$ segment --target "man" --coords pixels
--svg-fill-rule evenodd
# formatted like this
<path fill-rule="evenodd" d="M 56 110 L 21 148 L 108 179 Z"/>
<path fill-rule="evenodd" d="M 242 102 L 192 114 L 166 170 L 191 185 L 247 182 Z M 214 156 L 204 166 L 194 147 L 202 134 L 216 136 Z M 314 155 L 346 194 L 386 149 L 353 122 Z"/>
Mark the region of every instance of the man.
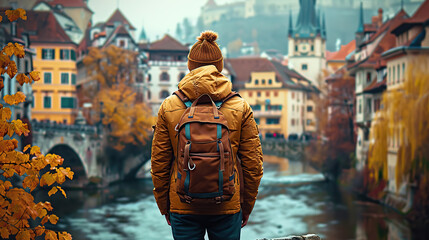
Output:
<path fill-rule="evenodd" d="M 241 228 L 246 225 L 254 205 L 263 171 L 262 162 L 262 153 L 258 131 L 251 107 L 245 100 L 238 96 L 233 97 L 224 103 L 219 110 L 228 121 L 229 134 L 234 164 L 238 163 L 234 168 L 241 176 L 235 175 L 235 193 L 230 200 L 215 204 L 199 205 L 181 201 L 176 191 L 177 166 L 176 162 L 178 138 L 176 126 L 186 109 L 185 105 L 177 95 L 173 95 L 164 100 L 159 110 L 152 146 L 151 170 L 154 187 L 154 195 L 161 213 L 171 225 L 174 239 L 179 240 L 204 239 L 206 229 L 210 239 L 239 239 Z M 220 73 L 223 68 L 223 59 L 221 51 L 216 41 L 218 35 L 210 30 L 202 33 L 198 40 L 192 47 L 188 56 L 188 67 L 190 71 L 179 83 L 178 88 L 190 101 L 194 101 L 203 94 L 207 94 L 215 101 L 223 101 L 231 92 L 232 83 Z M 240 184 L 245 185 L 240 195 Z"/>

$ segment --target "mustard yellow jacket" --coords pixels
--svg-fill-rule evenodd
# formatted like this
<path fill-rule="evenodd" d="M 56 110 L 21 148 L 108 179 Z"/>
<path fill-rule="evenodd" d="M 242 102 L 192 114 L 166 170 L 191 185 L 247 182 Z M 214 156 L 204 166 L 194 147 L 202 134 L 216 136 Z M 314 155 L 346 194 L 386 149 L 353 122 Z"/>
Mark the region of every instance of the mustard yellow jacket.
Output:
<path fill-rule="evenodd" d="M 151 171 L 154 188 L 153 192 L 160 211 L 164 215 L 169 211 L 181 214 L 202 214 L 206 215 L 233 214 L 239 212 L 241 208 L 244 214 L 250 214 L 255 203 L 259 185 L 263 172 L 263 159 L 258 130 L 251 107 L 245 100 L 239 97 L 234 97 L 226 102 L 220 109 L 228 122 L 230 133 L 230 140 L 233 153 L 234 163 L 240 158 L 243 171 L 244 189 L 243 202 L 240 206 L 240 186 L 236 183 L 236 192 L 230 201 L 226 201 L 220 204 L 200 207 L 181 202 L 177 194 L 175 185 L 176 167 L 175 159 L 177 146 L 177 140 L 175 127 L 186 108 L 182 101 L 177 96 L 173 95 L 164 100 L 159 110 L 153 138 L 151 161 Z M 203 94 L 209 94 L 214 101 L 220 101 L 230 93 L 232 84 L 227 78 L 217 71 L 216 66 L 208 65 L 193 70 L 182 79 L 177 87 L 192 101 L 196 99 Z"/>

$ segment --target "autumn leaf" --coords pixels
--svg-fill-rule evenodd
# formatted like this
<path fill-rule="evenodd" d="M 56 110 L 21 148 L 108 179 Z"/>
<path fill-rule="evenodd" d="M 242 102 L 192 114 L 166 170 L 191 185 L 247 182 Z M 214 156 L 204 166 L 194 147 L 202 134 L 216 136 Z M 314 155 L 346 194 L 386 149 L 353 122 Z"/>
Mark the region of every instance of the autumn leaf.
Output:
<path fill-rule="evenodd" d="M 10 108 L 1 108 L 0 111 L 0 119 L 3 121 L 9 120 L 11 117 L 11 112 Z"/>
<path fill-rule="evenodd" d="M 11 57 L 14 53 L 15 48 L 14 44 L 9 42 L 2 50 L 2 52 L 3 52 L 7 55 L 5 56 Z"/>
<path fill-rule="evenodd" d="M 57 233 L 51 230 L 46 230 L 45 233 L 45 240 L 58 240 L 57 235 Z"/>
<path fill-rule="evenodd" d="M 40 186 L 42 186 L 46 185 L 50 186 L 54 183 L 56 179 L 54 178 L 53 174 L 52 174 L 48 172 L 43 175 L 42 176 L 40 182 Z"/>
<path fill-rule="evenodd" d="M 30 240 L 30 233 L 27 229 L 23 229 L 25 230 L 21 230 L 16 236 L 16 239 L 19 240 Z"/>
<path fill-rule="evenodd" d="M 49 216 L 49 220 L 51 224 L 56 224 L 58 221 L 59 219 L 60 218 L 55 215 L 53 214 Z"/>
<path fill-rule="evenodd" d="M 30 155 L 31 154 L 32 155 L 36 155 L 41 153 L 40 148 L 38 146 L 35 146 L 31 147 Z"/>
<path fill-rule="evenodd" d="M 59 235 L 59 240 L 72 240 L 72 238 L 71 234 L 70 234 L 66 232 L 62 232 L 57 234 Z"/>
<path fill-rule="evenodd" d="M 17 56 L 18 58 L 22 58 L 26 55 L 25 54 L 24 46 L 18 43 L 15 43 L 14 46 L 15 47 L 14 52 L 15 56 Z"/>
<path fill-rule="evenodd" d="M 3 239 L 8 239 L 10 234 L 9 230 L 7 229 L 9 228 L 4 227 L 0 227 L 0 234 Z"/>
<path fill-rule="evenodd" d="M 21 73 L 17 75 L 16 79 L 18 83 L 22 86 L 25 83 L 31 83 L 31 79 L 25 74 L 23 73 Z"/>
<path fill-rule="evenodd" d="M 0 16 L 0 23 L 2 20 L 2 16 Z"/>
<path fill-rule="evenodd" d="M 34 229 L 36 236 L 40 236 L 41 235 L 45 232 L 45 228 L 41 226 L 38 226 L 34 228 Z"/>
<path fill-rule="evenodd" d="M 30 192 L 34 190 L 39 184 L 39 179 L 38 177 L 34 175 L 32 175 L 25 177 L 25 179 L 23 181 L 23 187 L 26 188 L 30 188 Z"/>
<path fill-rule="evenodd" d="M 33 71 L 29 73 L 30 76 L 33 81 L 39 81 L 40 79 L 40 72 L 38 71 Z"/>
<path fill-rule="evenodd" d="M 63 195 L 66 199 L 67 197 L 67 196 L 65 192 L 61 187 L 57 186 L 57 189 L 60 190 L 60 191 Z"/>
<path fill-rule="evenodd" d="M 11 124 L 9 125 L 9 129 L 8 134 L 10 137 L 15 133 L 20 136 L 22 135 L 27 136 L 29 132 L 27 124 L 22 122 L 19 118 L 18 120 L 12 120 Z"/>
<path fill-rule="evenodd" d="M 10 77 L 11 78 L 12 78 L 17 74 L 18 70 L 15 62 L 13 60 L 8 66 L 6 72 Z"/>
<path fill-rule="evenodd" d="M 26 11 L 21 8 L 19 8 L 15 10 L 6 10 L 5 12 L 10 22 L 12 22 L 18 20 L 20 18 L 24 20 L 27 20 Z"/>
<path fill-rule="evenodd" d="M 48 193 L 49 197 L 50 196 L 54 194 L 58 191 L 57 187 L 54 186 Z"/>
<path fill-rule="evenodd" d="M 23 150 L 24 153 L 32 146 L 29 144 L 25 146 Z"/>
<path fill-rule="evenodd" d="M 25 101 L 26 96 L 25 95 L 25 94 L 19 91 L 13 95 L 7 95 L 3 97 L 4 101 L 10 105 L 15 105 Z"/>

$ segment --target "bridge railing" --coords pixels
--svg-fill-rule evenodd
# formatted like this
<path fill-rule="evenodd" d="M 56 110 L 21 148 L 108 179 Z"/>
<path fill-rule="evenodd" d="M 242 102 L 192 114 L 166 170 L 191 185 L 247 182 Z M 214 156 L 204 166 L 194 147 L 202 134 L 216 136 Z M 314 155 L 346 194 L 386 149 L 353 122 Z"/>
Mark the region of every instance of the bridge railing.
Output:
<path fill-rule="evenodd" d="M 32 120 L 31 122 L 31 126 L 33 130 L 33 131 L 44 130 L 62 131 L 67 132 L 72 132 L 70 133 L 76 132 L 89 134 L 93 134 L 97 133 L 97 128 L 96 126 L 86 125 L 75 124 L 73 125 L 59 124 L 55 122 L 41 121 Z"/>
<path fill-rule="evenodd" d="M 282 238 L 269 238 L 257 239 L 260 240 L 321 240 L 321 239 L 318 235 L 312 234 L 306 234 L 308 235 L 296 236 L 290 236 Z"/>

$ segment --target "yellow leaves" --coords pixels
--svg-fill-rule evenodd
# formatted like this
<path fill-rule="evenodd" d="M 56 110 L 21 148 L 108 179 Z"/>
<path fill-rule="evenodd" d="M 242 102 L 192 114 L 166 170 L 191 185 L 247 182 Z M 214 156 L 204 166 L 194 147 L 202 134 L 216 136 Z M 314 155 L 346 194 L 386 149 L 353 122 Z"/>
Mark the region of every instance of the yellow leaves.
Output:
<path fill-rule="evenodd" d="M 39 155 L 41 153 L 40 150 L 41 149 L 37 146 L 33 146 L 32 148 L 31 146 L 30 154 L 38 156 L 36 155 Z M 25 150 L 24 151 L 25 153 Z"/>
<path fill-rule="evenodd" d="M 22 230 L 16 235 L 16 239 L 19 240 L 30 240 L 30 231 L 26 229 L 23 230 Z"/>
<path fill-rule="evenodd" d="M 59 240 L 72 240 L 72 237 L 69 233 L 65 232 L 60 232 L 59 234 L 58 232 Z"/>
<path fill-rule="evenodd" d="M 0 109 L 0 120 L 5 121 L 10 119 L 11 117 L 11 110 L 9 108 L 5 108 L 3 107 L 1 108 Z"/>
<path fill-rule="evenodd" d="M 57 235 L 57 233 L 51 230 L 46 230 L 45 233 L 45 240 L 58 240 Z"/>
<path fill-rule="evenodd" d="M 10 22 L 12 22 L 18 20 L 20 18 L 24 20 L 27 20 L 26 11 L 21 8 L 19 8 L 15 10 L 6 10 L 6 15 L 8 18 Z"/>
<path fill-rule="evenodd" d="M 7 68 L 6 72 L 10 77 L 11 78 L 12 78 L 17 74 L 18 70 L 15 62 L 11 61 L 8 67 Z"/>
<path fill-rule="evenodd" d="M 57 186 L 54 186 L 48 193 L 49 197 L 50 196 L 54 194 L 59 190 L 63 195 L 66 199 L 67 197 L 65 192 L 61 187 Z"/>
<path fill-rule="evenodd" d="M 31 83 L 31 81 L 29 77 L 25 74 L 23 73 L 21 73 L 17 75 L 16 79 L 18 83 L 22 86 L 25 83 Z"/>
<path fill-rule="evenodd" d="M 10 105 L 15 105 L 25 101 L 26 96 L 22 92 L 18 92 L 13 95 L 7 95 L 3 97 L 4 101 Z"/>
<path fill-rule="evenodd" d="M 38 226 L 34 228 L 34 233 L 35 231 L 36 236 L 40 236 L 40 235 L 44 234 L 45 230 L 46 229 L 42 226 Z"/>
<path fill-rule="evenodd" d="M 29 73 L 30 76 L 33 81 L 39 81 L 40 79 L 40 72 L 38 71 L 33 71 Z"/>
<path fill-rule="evenodd" d="M 8 239 L 9 237 L 10 233 L 8 229 L 9 228 L 1 227 L 0 230 L 0 235 L 2 239 Z"/>
<path fill-rule="evenodd" d="M 0 23 L 2 20 L 2 16 L 0 16 Z"/>
<path fill-rule="evenodd" d="M 6 54 L 9 58 L 10 57 L 13 55 L 18 56 L 16 57 L 22 58 L 26 55 L 25 54 L 24 46 L 18 43 L 9 43 L 3 48 L 2 53 Z"/>
<path fill-rule="evenodd" d="M 29 132 L 27 124 L 23 123 L 20 119 L 16 120 L 12 120 L 12 121 L 9 126 L 8 136 L 12 136 L 14 132 L 15 133 L 19 135 L 19 136 L 23 135 L 27 136 Z"/>
<path fill-rule="evenodd" d="M 23 187 L 26 188 L 30 188 L 30 192 L 34 190 L 39 184 L 39 178 L 35 175 L 30 175 L 26 177 L 25 178 L 23 181 Z"/>

